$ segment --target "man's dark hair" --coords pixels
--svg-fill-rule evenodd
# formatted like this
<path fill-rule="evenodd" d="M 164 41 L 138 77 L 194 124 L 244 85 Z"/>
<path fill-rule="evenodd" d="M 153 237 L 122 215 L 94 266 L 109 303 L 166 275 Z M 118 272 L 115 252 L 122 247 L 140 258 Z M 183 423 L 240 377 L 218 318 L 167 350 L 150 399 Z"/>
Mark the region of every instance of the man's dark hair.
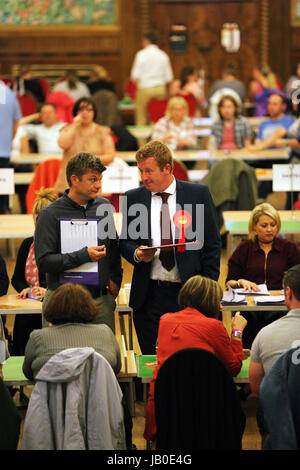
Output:
<path fill-rule="evenodd" d="M 144 34 L 144 38 L 148 40 L 153 44 L 157 44 L 158 41 L 156 33 L 152 31 L 148 32 Z"/>
<path fill-rule="evenodd" d="M 94 102 L 91 98 L 87 97 L 82 97 L 76 101 L 73 107 L 72 113 L 74 117 L 78 114 L 79 108 L 82 103 L 85 103 L 93 106 L 94 115 L 93 120 L 95 121 L 96 120 L 97 112 L 96 107 Z"/>
<path fill-rule="evenodd" d="M 81 152 L 70 159 L 67 165 L 66 172 L 66 177 L 69 185 L 71 188 L 71 175 L 76 175 L 81 181 L 82 176 L 90 171 L 95 171 L 99 173 L 103 173 L 106 169 L 99 158 L 89 153 Z"/>
<path fill-rule="evenodd" d="M 300 301 L 300 264 L 298 264 L 289 269 L 284 275 L 283 280 L 283 284 L 284 290 L 286 287 L 290 287 L 294 294 L 295 298 L 299 301 Z"/>

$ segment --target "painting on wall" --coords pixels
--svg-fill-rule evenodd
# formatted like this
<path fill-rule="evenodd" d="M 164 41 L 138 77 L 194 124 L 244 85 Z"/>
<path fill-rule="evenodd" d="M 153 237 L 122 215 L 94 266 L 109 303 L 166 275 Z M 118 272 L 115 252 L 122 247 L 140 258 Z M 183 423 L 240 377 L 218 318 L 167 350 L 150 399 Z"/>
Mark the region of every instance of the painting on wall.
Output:
<path fill-rule="evenodd" d="M 294 26 L 300 26 L 300 0 L 291 0 L 291 25 Z"/>
<path fill-rule="evenodd" d="M 75 26 L 79 25 L 92 26 L 112 26 L 117 25 L 118 21 L 117 14 L 117 4 L 118 0 L 20 0 L 14 1 L 0 0 L 0 22 L 1 26 L 19 27 L 38 26 Z"/>

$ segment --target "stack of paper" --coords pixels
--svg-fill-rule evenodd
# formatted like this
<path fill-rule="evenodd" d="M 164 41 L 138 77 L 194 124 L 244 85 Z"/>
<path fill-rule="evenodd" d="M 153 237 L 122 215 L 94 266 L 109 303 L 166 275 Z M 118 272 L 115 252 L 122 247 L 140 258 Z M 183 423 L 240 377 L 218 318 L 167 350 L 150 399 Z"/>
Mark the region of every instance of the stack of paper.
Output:
<path fill-rule="evenodd" d="M 240 288 L 234 289 L 235 293 L 239 294 L 250 295 L 258 295 L 269 296 L 270 294 L 267 288 L 266 284 L 261 284 L 256 286 L 260 289 L 258 290 L 260 291 L 256 292 L 252 290 L 251 291 L 247 290 L 245 292 L 244 288 Z"/>
<path fill-rule="evenodd" d="M 235 292 L 236 291 L 229 286 L 228 285 L 229 291 L 225 293 L 224 294 L 221 303 L 223 304 L 221 305 L 240 304 L 247 304 L 246 298 L 245 295 L 240 295 Z"/>
<path fill-rule="evenodd" d="M 254 301 L 256 305 L 284 305 L 285 303 L 285 299 L 284 295 L 280 295 L 274 296 L 268 295 L 270 296 L 260 296 L 254 297 Z"/>

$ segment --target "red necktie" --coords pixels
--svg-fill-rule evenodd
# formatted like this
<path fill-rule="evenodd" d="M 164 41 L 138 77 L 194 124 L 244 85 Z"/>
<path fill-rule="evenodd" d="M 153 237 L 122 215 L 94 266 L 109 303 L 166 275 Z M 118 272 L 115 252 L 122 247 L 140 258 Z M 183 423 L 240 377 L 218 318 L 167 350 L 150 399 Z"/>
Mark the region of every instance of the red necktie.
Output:
<path fill-rule="evenodd" d="M 171 194 L 162 192 L 163 193 L 155 193 L 162 197 L 162 202 L 160 216 L 161 243 L 161 245 L 166 245 L 173 244 L 170 215 L 169 210 L 168 204 L 167 200 L 170 195 Z M 166 248 L 160 250 L 159 258 L 163 266 L 167 271 L 171 271 L 175 265 L 175 261 L 173 248 L 172 247 Z"/>

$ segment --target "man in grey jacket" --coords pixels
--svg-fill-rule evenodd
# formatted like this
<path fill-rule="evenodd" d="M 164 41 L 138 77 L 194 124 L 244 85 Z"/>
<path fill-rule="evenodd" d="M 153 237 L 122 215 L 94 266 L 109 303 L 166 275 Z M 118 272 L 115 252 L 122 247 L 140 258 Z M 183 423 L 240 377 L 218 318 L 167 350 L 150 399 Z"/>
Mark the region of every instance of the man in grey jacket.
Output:
<path fill-rule="evenodd" d="M 54 291 L 61 283 L 61 276 L 65 271 L 74 269 L 86 263 L 98 262 L 99 281 L 97 285 L 85 285 L 92 295 L 99 308 L 99 315 L 96 320 L 97 323 L 105 323 L 115 332 L 114 322 L 115 300 L 118 294 L 122 279 L 122 272 L 118 238 L 114 222 L 111 205 L 108 200 L 97 196 L 101 187 L 102 174 L 105 168 L 96 156 L 86 153 L 79 153 L 69 161 L 66 171 L 67 180 L 70 188 L 58 199 L 41 211 L 37 219 L 35 235 L 35 254 L 37 265 L 39 270 L 46 273 L 47 291 L 43 303 L 43 312 L 47 302 Z M 61 253 L 61 244 L 60 221 L 65 218 L 73 220 L 84 219 L 99 219 L 98 230 L 98 239 L 100 239 L 98 246 L 85 246 L 81 249 L 65 253 Z"/>

